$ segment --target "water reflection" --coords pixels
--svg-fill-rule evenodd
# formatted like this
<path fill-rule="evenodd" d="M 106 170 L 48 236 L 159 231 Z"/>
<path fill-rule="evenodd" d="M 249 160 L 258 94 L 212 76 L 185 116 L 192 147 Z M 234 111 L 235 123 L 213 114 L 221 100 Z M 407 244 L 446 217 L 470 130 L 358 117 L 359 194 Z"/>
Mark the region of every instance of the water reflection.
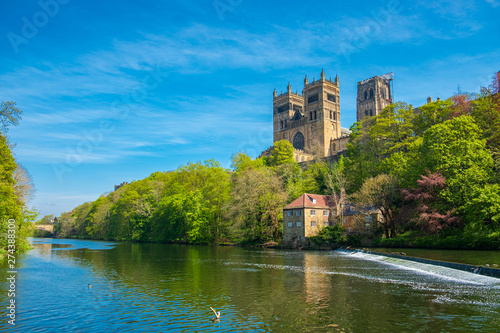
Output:
<path fill-rule="evenodd" d="M 19 270 L 19 313 L 18 330 L 50 332 L 60 329 L 66 331 L 223 331 L 333 332 L 338 331 L 355 332 L 440 331 L 486 331 L 500 328 L 498 316 L 500 293 L 498 286 L 484 282 L 473 284 L 398 266 L 332 252 L 301 252 L 224 247 L 98 242 L 70 240 L 56 240 L 43 243 L 33 242 L 35 249 L 21 259 Z M 221 322 L 209 321 L 213 315 L 210 306 L 222 312 Z"/>

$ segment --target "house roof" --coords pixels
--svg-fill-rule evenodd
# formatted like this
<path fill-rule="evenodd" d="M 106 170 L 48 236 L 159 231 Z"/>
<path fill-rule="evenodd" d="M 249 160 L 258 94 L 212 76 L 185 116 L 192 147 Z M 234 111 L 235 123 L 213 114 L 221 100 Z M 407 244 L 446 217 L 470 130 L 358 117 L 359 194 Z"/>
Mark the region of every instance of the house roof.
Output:
<path fill-rule="evenodd" d="M 304 193 L 304 194 L 297 198 L 283 209 L 301 208 L 308 207 L 329 208 L 334 206 L 333 201 L 330 196 Z"/>

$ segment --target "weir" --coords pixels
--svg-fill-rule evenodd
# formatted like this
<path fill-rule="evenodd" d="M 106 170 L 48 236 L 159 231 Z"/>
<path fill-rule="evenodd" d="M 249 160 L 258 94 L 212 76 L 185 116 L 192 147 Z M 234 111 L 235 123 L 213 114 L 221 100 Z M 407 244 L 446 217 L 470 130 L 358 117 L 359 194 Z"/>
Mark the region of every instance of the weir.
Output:
<path fill-rule="evenodd" d="M 363 253 L 370 254 L 387 257 L 400 259 L 443 267 L 450 268 L 471 273 L 476 274 L 492 277 L 500 279 L 500 269 L 493 268 L 481 266 L 442 261 L 428 259 L 408 256 L 404 255 L 388 253 L 383 253 L 374 251 L 359 249 L 341 248 L 335 251 L 349 253 Z"/>

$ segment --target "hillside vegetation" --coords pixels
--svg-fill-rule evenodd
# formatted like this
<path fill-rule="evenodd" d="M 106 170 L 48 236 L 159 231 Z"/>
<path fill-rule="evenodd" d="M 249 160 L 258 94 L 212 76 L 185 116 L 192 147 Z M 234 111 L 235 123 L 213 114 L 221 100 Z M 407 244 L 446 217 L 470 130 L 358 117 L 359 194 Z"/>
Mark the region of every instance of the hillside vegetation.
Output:
<path fill-rule="evenodd" d="M 61 237 L 158 242 L 210 243 L 215 242 L 257 242 L 280 241 L 282 234 L 282 207 L 303 193 L 332 194 L 347 193 L 349 200 L 362 205 L 379 207 L 384 218 L 379 229 L 358 235 L 358 239 L 368 239 L 382 246 L 405 246 L 467 248 L 500 248 L 500 116 L 498 84 L 500 74 L 496 74 L 493 84 L 476 95 L 458 94 L 447 100 L 441 100 L 422 106 L 416 110 L 402 102 L 390 105 L 380 115 L 367 118 L 351 127 L 352 133 L 346 156 L 331 165 L 318 158 L 302 169 L 293 159 L 293 148 L 288 141 L 276 142 L 269 157 L 253 159 L 243 153 L 233 155 L 232 170 L 225 169 L 215 160 L 187 164 L 171 172 L 157 172 L 142 180 L 136 181 L 94 201 L 82 204 L 59 218 L 56 230 Z M 328 244 L 331 233 L 325 232 L 320 236 Z"/>

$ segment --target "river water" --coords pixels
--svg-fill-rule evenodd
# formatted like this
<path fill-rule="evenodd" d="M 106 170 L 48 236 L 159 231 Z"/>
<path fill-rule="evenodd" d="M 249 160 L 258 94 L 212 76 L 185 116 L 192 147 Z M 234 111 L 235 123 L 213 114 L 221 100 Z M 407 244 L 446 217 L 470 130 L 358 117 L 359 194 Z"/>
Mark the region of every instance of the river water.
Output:
<path fill-rule="evenodd" d="M 309 252 L 231 247 L 120 243 L 76 240 L 31 239 L 34 249 L 18 258 L 16 288 L 16 326 L 9 325 L 6 307 L 9 303 L 6 265 L 0 266 L 0 300 L 3 311 L 0 326 L 1 331 L 38 332 L 271 332 L 500 332 L 500 280 L 459 271 L 396 259 L 384 260 L 375 255 L 361 253 L 351 254 L 336 252 Z M 210 321 L 214 316 L 209 307 L 221 312 L 221 321 Z"/>

